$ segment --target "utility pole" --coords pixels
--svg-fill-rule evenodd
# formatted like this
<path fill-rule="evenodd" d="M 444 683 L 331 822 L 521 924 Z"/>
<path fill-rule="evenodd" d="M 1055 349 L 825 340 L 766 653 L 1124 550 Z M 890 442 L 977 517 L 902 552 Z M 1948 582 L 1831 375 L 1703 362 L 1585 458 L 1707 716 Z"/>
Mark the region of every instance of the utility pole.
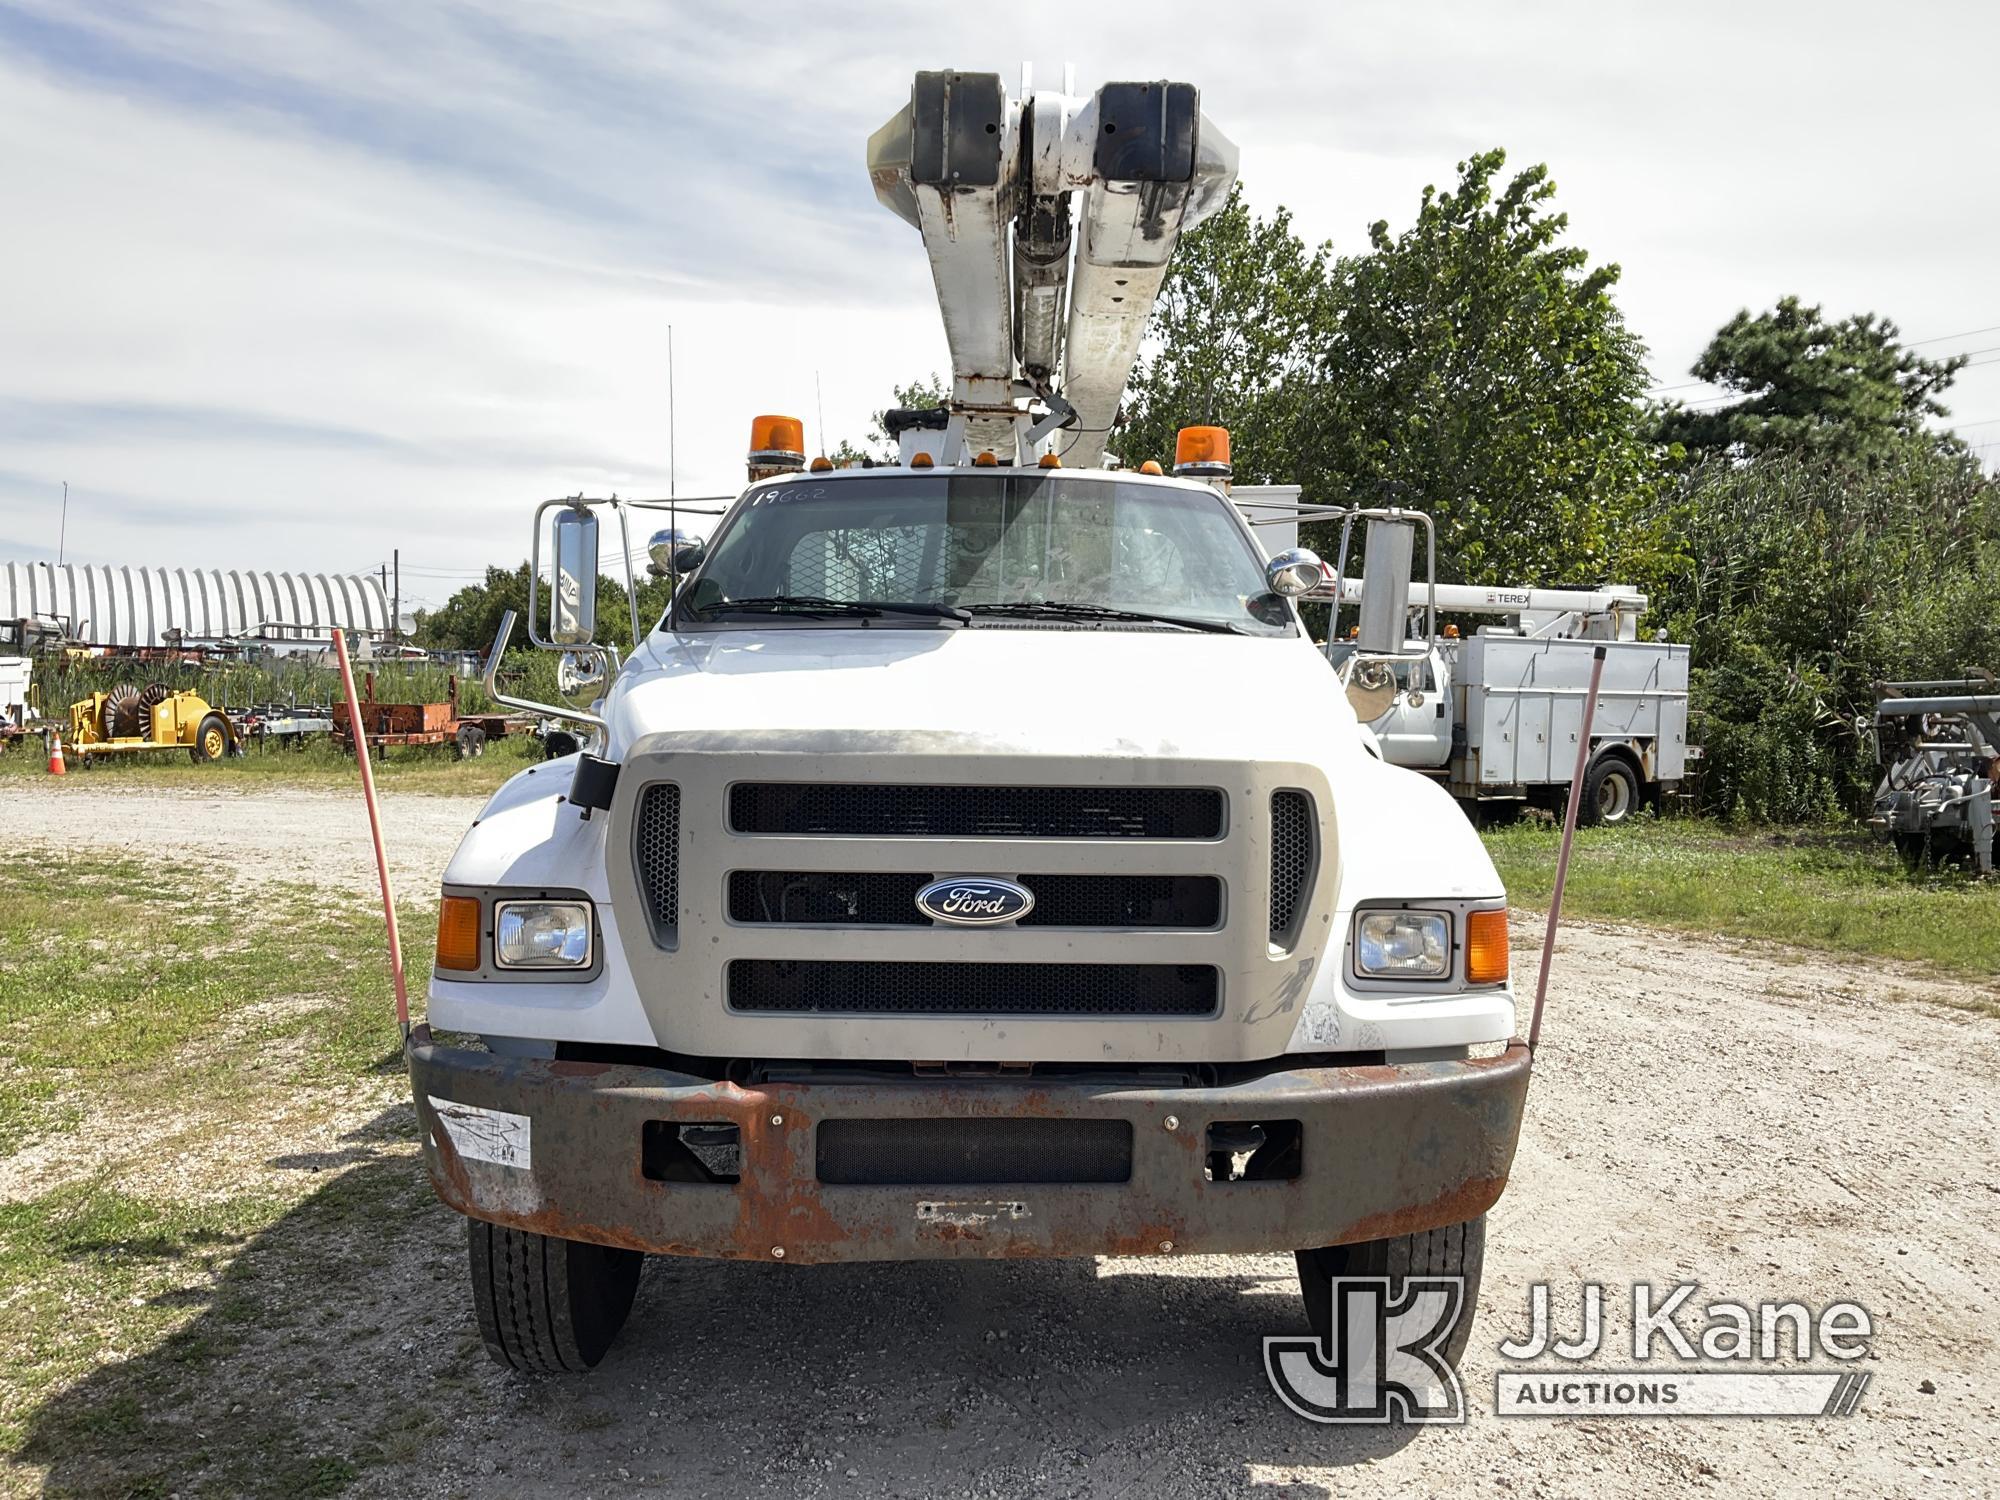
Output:
<path fill-rule="evenodd" d="M 394 569 L 394 589 L 391 621 L 392 639 L 400 646 L 400 549 L 391 549 Z"/>

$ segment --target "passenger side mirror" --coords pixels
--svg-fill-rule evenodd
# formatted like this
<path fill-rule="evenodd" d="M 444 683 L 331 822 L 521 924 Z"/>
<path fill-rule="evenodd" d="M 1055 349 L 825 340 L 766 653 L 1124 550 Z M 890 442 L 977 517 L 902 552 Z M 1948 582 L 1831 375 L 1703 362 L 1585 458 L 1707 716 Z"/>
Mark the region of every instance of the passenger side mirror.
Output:
<path fill-rule="evenodd" d="M 1307 594 L 1324 580 L 1324 570 L 1320 557 L 1309 548 L 1293 548 L 1279 553 L 1268 561 L 1266 571 L 1268 585 L 1272 591 L 1283 596 L 1296 598 Z"/>
<path fill-rule="evenodd" d="M 579 506 L 557 510 L 554 521 L 553 576 L 550 601 L 549 640 L 559 646 L 583 646 L 593 642 L 598 562 L 598 520 L 590 510 Z"/>
<path fill-rule="evenodd" d="M 1416 521 L 1375 515 L 1368 519 L 1357 639 L 1360 652 L 1369 655 L 1399 655 L 1405 650 L 1412 581 L 1411 577 Z"/>
<path fill-rule="evenodd" d="M 649 570 L 657 577 L 681 577 L 693 572 L 705 554 L 705 544 L 703 540 L 676 529 L 664 529 L 654 533 L 648 540 L 648 553 L 651 560 Z"/>

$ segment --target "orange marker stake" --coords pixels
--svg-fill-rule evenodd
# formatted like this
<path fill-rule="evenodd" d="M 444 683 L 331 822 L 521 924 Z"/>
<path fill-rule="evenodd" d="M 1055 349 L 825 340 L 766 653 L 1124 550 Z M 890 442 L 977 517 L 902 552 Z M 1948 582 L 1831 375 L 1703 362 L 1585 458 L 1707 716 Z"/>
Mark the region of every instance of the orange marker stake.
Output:
<path fill-rule="evenodd" d="M 1528 1045 L 1532 1054 L 1538 1044 L 1556 935 L 1589 756 L 1590 736 L 1606 655 L 1605 647 L 1600 645 L 1595 648 L 1589 685 L 1579 736 L 1579 748 L 1567 803 L 1558 864 L 1546 925 Z"/>
<path fill-rule="evenodd" d="M 343 630 L 336 628 L 332 633 L 338 659 L 369 820 L 386 924 L 398 1022 L 402 1036 L 409 1037 L 410 1025 L 404 966 L 390 875 L 387 865 L 372 768 Z"/>

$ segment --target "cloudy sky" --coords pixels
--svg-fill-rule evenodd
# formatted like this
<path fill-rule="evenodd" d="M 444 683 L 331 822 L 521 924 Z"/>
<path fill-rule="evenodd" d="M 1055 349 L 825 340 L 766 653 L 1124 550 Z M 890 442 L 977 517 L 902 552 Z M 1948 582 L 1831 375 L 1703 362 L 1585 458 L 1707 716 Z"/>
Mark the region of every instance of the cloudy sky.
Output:
<path fill-rule="evenodd" d="M 945 364 L 918 235 L 876 205 L 861 168 L 865 136 L 901 104 L 917 67 L 1036 68 L 1042 80 L 1174 76 L 1199 83 L 1207 112 L 1237 143 L 1253 203 L 1291 206 L 1305 235 L 1358 249 L 1371 219 L 1406 222 L 1422 188 L 1480 147 L 1550 164 L 1579 244 L 1624 268 L 1621 302 L 1670 387 L 1724 317 L 1793 291 L 1838 313 L 1880 310 L 1933 353 L 1978 351 L 1954 394 L 1954 426 L 2000 459 L 1999 8 L 1988 4 L 1529 4 L 769 5 L 231 0 L 0 0 L 0 559 L 54 557 L 62 481 L 70 483 L 66 552 L 72 561 L 371 570 L 400 546 L 408 598 L 438 600 L 485 563 L 524 556 L 529 501 L 574 490 L 663 493 L 668 482 L 667 329 L 674 328 L 678 488 L 683 495 L 734 488 L 751 414 L 791 410 L 815 428 L 818 379 L 829 437 L 859 436 L 892 384 Z"/>

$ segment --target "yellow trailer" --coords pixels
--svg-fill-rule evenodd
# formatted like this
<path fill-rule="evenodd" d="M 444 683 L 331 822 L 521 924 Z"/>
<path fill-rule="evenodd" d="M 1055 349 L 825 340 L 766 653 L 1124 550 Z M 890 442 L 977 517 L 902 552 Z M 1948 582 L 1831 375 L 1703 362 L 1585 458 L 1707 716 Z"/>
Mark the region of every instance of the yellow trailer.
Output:
<path fill-rule="evenodd" d="M 242 748 L 240 737 L 230 718 L 193 691 L 171 691 L 157 684 L 142 689 L 120 683 L 108 692 L 97 692 L 70 705 L 70 747 L 86 767 L 93 757 L 185 749 L 197 764 L 215 761 Z"/>

